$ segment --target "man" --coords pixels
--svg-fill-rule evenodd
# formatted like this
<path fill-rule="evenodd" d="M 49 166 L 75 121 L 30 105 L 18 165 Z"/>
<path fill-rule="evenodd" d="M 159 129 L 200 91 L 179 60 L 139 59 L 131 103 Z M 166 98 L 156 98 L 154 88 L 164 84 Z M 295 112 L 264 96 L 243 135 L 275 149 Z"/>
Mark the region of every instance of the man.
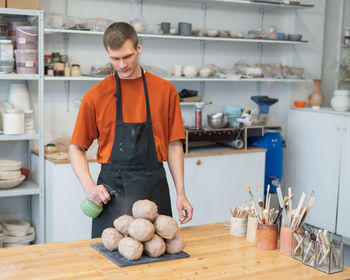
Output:
<path fill-rule="evenodd" d="M 122 22 L 116 22 L 106 29 L 103 40 L 106 49 L 115 72 L 89 90 L 82 101 L 71 141 L 69 152 L 71 163 L 74 171 L 84 189 L 87 198 L 100 205 L 106 204 L 101 214 L 93 220 L 92 229 L 92 237 L 99 237 L 104 229 L 113 225 L 113 220 L 124 214 L 131 214 L 132 205 L 138 199 L 148 199 L 154 201 L 158 207 L 158 213 L 172 216 L 168 186 L 162 162 L 167 161 L 175 184 L 177 195 L 176 205 L 181 223 L 186 223 L 192 219 L 193 209 L 185 194 L 184 187 L 184 171 L 183 148 L 180 140 L 184 138 L 184 131 L 179 100 L 175 87 L 170 83 L 148 72 L 144 73 L 139 64 L 138 57 L 142 50 L 135 29 L 129 24 Z M 101 165 L 101 171 L 96 185 L 91 176 L 85 152 L 96 137 L 99 145 L 97 156 L 97 160 Z M 108 185 L 118 193 L 112 200 L 104 185 Z"/>

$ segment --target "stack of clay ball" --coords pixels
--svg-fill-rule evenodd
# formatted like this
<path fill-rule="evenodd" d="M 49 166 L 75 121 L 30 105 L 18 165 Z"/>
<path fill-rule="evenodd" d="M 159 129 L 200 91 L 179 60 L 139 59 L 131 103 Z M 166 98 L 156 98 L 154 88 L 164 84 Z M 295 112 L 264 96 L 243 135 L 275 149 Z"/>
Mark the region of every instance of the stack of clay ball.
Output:
<path fill-rule="evenodd" d="M 140 259 L 143 253 L 154 258 L 162 256 L 164 253 L 171 254 L 181 253 L 185 246 L 185 242 L 178 233 L 178 227 L 177 223 L 172 217 L 164 215 L 159 215 L 157 205 L 153 202 L 149 200 L 139 200 L 134 203 L 132 209 L 133 216 L 127 215 L 123 215 L 119 217 L 113 222 L 114 228 L 110 227 L 105 229 L 102 234 L 102 242 L 105 248 L 112 251 L 118 250 L 121 255 L 127 259 L 132 261 Z"/>

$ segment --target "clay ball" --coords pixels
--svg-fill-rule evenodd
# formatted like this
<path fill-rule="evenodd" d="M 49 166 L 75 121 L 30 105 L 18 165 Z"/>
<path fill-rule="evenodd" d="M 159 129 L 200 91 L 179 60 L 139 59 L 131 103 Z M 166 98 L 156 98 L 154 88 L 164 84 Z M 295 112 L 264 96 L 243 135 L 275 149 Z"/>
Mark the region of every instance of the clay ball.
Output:
<path fill-rule="evenodd" d="M 123 234 L 128 235 L 128 228 L 130 224 L 134 219 L 135 218 L 129 215 L 123 215 L 114 220 L 113 224 L 116 229 Z"/>
<path fill-rule="evenodd" d="M 143 242 L 149 240 L 153 237 L 155 230 L 155 229 L 152 223 L 148 220 L 140 218 L 137 218 L 131 222 L 128 228 L 128 231 L 129 235 L 139 241 Z"/>
<path fill-rule="evenodd" d="M 143 244 L 133 238 L 129 237 L 125 237 L 119 241 L 118 250 L 121 255 L 129 260 L 138 260 L 141 256 L 143 252 Z"/>
<path fill-rule="evenodd" d="M 156 217 L 158 212 L 158 208 L 156 204 L 156 203 L 146 199 L 147 200 L 139 200 L 134 203 L 132 209 L 133 216 L 136 218 L 141 218 L 146 219 L 152 222 L 153 222 Z"/>
<path fill-rule="evenodd" d="M 105 248 L 112 251 L 117 249 L 118 247 L 119 242 L 123 237 L 123 235 L 114 228 L 110 227 L 103 230 L 102 235 L 102 242 Z"/>
<path fill-rule="evenodd" d="M 161 237 L 165 239 L 173 239 L 175 236 L 178 230 L 178 226 L 176 221 L 172 217 L 164 215 L 158 215 L 154 222 L 154 226 L 157 234 Z"/>
<path fill-rule="evenodd" d="M 145 242 L 144 243 L 144 251 L 148 256 L 153 257 L 158 257 L 164 254 L 166 247 L 164 240 L 156 234 L 149 240 Z"/>
<path fill-rule="evenodd" d="M 179 234 L 176 234 L 175 239 L 165 240 L 166 244 L 166 253 L 171 254 L 176 254 L 182 252 L 185 246 L 185 242 Z"/>

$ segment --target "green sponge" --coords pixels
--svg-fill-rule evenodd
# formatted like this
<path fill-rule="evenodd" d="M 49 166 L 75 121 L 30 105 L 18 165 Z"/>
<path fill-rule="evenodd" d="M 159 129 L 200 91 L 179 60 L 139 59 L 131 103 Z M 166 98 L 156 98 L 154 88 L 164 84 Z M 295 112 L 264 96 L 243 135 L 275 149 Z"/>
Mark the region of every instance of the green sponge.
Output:
<path fill-rule="evenodd" d="M 93 218 L 95 218 L 102 212 L 103 208 L 102 206 L 98 205 L 92 201 L 86 198 L 81 202 L 80 207 L 81 211 L 87 216 Z"/>

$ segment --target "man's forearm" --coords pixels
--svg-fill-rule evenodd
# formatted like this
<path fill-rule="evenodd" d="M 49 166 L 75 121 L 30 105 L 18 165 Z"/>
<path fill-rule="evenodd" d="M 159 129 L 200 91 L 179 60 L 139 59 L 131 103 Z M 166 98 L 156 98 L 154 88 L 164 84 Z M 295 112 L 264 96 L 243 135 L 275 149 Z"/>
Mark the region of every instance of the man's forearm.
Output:
<path fill-rule="evenodd" d="M 75 145 L 70 145 L 69 150 L 69 156 L 70 160 L 73 170 L 84 189 L 86 191 L 87 186 L 91 186 L 95 185 L 90 173 L 85 151 L 82 147 Z"/>
<path fill-rule="evenodd" d="M 175 141 L 170 143 L 169 142 L 168 151 L 168 163 L 169 167 L 173 180 L 175 184 L 176 191 L 178 196 L 180 196 L 185 194 L 184 187 L 184 160 L 183 149 L 181 141 Z"/>

